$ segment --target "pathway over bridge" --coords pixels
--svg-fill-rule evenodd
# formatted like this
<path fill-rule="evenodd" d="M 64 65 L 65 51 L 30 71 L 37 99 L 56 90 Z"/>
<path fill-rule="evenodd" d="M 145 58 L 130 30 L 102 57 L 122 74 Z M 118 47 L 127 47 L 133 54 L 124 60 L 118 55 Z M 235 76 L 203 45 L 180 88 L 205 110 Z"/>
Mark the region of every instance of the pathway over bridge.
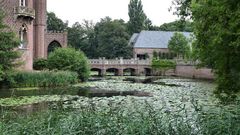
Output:
<path fill-rule="evenodd" d="M 98 75 L 102 76 L 106 75 L 107 72 L 112 72 L 117 76 L 122 76 L 127 72 L 131 74 L 129 75 L 152 75 L 151 60 L 149 59 L 144 60 L 132 59 L 125 59 L 121 58 L 117 59 L 110 59 L 100 58 L 98 59 L 90 59 L 89 62 L 91 66 L 91 71 L 98 71 Z"/>

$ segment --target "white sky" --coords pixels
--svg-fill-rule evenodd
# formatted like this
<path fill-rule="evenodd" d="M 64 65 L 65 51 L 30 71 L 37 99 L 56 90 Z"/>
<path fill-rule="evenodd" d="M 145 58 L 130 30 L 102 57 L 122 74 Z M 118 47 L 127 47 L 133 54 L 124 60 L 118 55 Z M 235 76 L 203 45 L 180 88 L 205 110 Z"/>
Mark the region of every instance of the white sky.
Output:
<path fill-rule="evenodd" d="M 83 19 L 90 20 L 91 20 L 95 23 L 99 21 L 100 19 L 105 17 L 108 16 L 114 19 L 122 19 L 126 21 L 130 20 L 129 19 L 128 14 L 128 5 L 130 1 L 131 0 L 48 0 L 48 11 L 51 11 L 55 13 L 60 18 L 65 21 L 68 20 L 70 25 L 71 25 L 76 22 L 80 22 L 81 23 Z M 170 22 L 176 20 L 178 16 L 174 16 L 171 11 L 169 13 L 168 9 L 171 5 L 171 0 L 142 0 L 143 7 L 144 11 L 153 24 L 158 26 L 164 23 Z"/>

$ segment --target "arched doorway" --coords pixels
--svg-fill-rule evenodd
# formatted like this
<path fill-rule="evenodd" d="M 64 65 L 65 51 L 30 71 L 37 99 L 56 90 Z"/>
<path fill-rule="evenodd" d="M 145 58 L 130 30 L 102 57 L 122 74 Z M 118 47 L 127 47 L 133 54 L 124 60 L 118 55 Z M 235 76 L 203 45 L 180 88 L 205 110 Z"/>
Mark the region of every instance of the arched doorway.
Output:
<path fill-rule="evenodd" d="M 127 68 L 123 70 L 123 75 L 126 76 L 135 76 L 136 74 L 136 70 L 132 68 Z"/>
<path fill-rule="evenodd" d="M 55 40 L 51 42 L 48 46 L 48 55 L 56 49 L 59 48 L 61 48 L 61 44 L 57 41 Z"/>

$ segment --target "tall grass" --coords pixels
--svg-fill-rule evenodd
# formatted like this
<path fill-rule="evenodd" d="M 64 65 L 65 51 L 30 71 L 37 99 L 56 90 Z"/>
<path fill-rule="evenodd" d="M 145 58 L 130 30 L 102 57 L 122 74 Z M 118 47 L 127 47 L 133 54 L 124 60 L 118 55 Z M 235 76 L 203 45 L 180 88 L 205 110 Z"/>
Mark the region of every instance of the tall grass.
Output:
<path fill-rule="evenodd" d="M 186 119 L 182 115 L 174 114 L 160 110 L 155 110 L 149 105 L 145 105 L 145 111 L 135 110 L 126 112 L 122 109 L 117 107 L 111 107 L 105 110 L 98 110 L 93 106 L 84 107 L 78 110 L 73 110 L 69 111 L 65 110 L 61 110 L 49 111 L 41 114 L 30 116 L 24 116 L 13 118 L 11 116 L 12 120 L 6 120 L 4 115 L 2 115 L 2 120 L 0 124 L 0 131 L 2 135 L 37 134 L 41 134 L 74 135 L 240 135 L 240 108 L 239 106 L 232 111 L 226 110 L 220 108 L 218 111 L 212 110 L 207 113 L 199 112 L 196 113 L 198 117 L 191 119 Z"/>
<path fill-rule="evenodd" d="M 66 71 L 48 71 L 34 72 L 30 72 L 18 71 L 20 72 L 15 72 L 9 75 L 7 81 L 8 82 L 10 87 L 51 87 L 62 86 L 66 86 L 70 84 L 73 84 L 78 82 L 78 74 L 74 72 Z"/>

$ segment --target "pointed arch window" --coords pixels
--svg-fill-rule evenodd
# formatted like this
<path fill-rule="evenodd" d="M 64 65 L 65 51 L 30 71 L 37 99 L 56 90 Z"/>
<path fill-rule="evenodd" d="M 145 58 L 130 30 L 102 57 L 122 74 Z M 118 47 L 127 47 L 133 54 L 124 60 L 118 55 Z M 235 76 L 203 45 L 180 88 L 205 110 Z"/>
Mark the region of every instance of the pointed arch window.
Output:
<path fill-rule="evenodd" d="M 22 27 L 20 29 L 19 34 L 20 40 L 20 44 L 19 48 L 22 49 L 27 48 L 27 29 L 23 24 Z"/>
<path fill-rule="evenodd" d="M 24 7 L 26 6 L 26 0 L 19 0 L 19 6 Z"/>

